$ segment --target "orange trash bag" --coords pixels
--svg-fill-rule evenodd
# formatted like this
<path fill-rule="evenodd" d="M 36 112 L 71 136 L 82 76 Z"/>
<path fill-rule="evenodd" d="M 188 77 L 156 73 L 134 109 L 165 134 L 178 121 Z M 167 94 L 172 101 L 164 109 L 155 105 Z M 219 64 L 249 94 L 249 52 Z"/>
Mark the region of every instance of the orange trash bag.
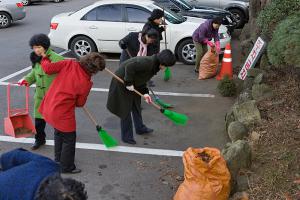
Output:
<path fill-rule="evenodd" d="M 184 169 L 184 174 L 185 180 L 179 187 L 173 199 L 174 200 L 228 200 L 230 193 L 230 182 L 231 176 L 226 164 L 226 162 L 222 156 L 219 150 L 214 148 L 188 148 L 184 153 L 183 157 Z"/>
<path fill-rule="evenodd" d="M 217 72 L 217 68 L 219 63 L 219 55 L 216 53 L 215 48 L 216 47 L 214 47 L 207 51 L 207 52 L 203 57 L 201 60 L 200 64 L 199 75 L 199 80 L 207 79 L 211 78 L 215 76 Z"/>

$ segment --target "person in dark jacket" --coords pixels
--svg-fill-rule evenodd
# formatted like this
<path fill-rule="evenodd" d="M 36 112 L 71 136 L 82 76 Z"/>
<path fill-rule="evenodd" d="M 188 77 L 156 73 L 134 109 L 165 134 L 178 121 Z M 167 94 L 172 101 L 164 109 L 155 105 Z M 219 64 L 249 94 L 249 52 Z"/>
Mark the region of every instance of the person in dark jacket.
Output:
<path fill-rule="evenodd" d="M 55 161 L 60 162 L 62 167 L 62 173 L 80 173 L 82 170 L 77 169 L 74 163 L 76 138 L 76 129 L 75 108 L 84 106 L 86 102 L 93 83 L 90 78 L 105 68 L 105 61 L 100 53 L 93 52 L 83 57 L 78 61 L 70 59 L 54 63 L 51 62 L 44 53 L 41 64 L 44 71 L 47 75 L 57 74 L 57 75 L 42 102 L 39 110 L 46 122 L 53 126 L 55 130 L 54 136 L 55 146 Z"/>
<path fill-rule="evenodd" d="M 154 29 L 150 29 L 146 32 L 132 32 L 130 33 L 125 37 L 119 41 L 119 45 L 123 50 L 120 57 L 120 64 L 129 59 L 132 57 L 139 56 L 151 56 L 157 53 L 157 47 L 156 42 L 158 39 L 158 32 Z M 128 55 L 128 51 L 129 53 L 131 55 Z"/>
<path fill-rule="evenodd" d="M 67 199 L 80 200 L 87 200 L 87 193 L 84 188 L 84 184 L 72 179 L 63 179 L 60 175 L 60 168 L 59 164 L 46 157 L 32 153 L 23 149 L 16 149 L 1 155 L 0 161 L 3 171 L 0 171 L 0 200 L 63 200 Z"/>
<path fill-rule="evenodd" d="M 135 57 L 125 61 L 115 73 L 121 78 L 125 81 L 125 85 L 119 82 L 114 78 L 112 80 L 110 85 L 107 103 L 107 107 L 109 111 L 117 116 L 121 119 L 121 131 L 122 141 L 126 143 L 133 144 L 137 144 L 133 137 L 132 117 L 134 122 L 136 133 L 140 135 L 150 133 L 154 131 L 146 127 L 143 122 L 141 112 L 141 97 L 136 94 L 133 90 L 135 89 L 142 93 L 147 103 L 151 103 L 152 100 L 148 93 L 147 83 L 158 71 L 163 70 L 166 66 L 170 67 L 176 64 L 176 60 L 175 55 L 169 50 L 164 50 L 158 54 L 152 56 L 140 57 Z"/>
<path fill-rule="evenodd" d="M 157 40 L 155 50 L 157 50 L 153 53 L 157 53 L 156 54 L 160 52 L 160 42 L 163 38 L 161 33 L 165 31 L 165 25 L 164 27 L 160 26 L 163 22 L 162 18 L 164 17 L 164 13 L 162 10 L 158 9 L 154 9 L 151 14 L 151 15 L 148 19 L 148 21 L 144 26 L 142 30 L 142 32 L 146 32 L 151 29 L 155 29 L 158 33 L 159 37 L 159 40 Z M 155 87 L 155 85 L 153 81 L 151 80 L 149 80 L 148 85 L 150 87 Z"/>
<path fill-rule="evenodd" d="M 220 44 L 218 30 L 219 32 L 219 27 L 221 26 L 222 20 L 221 18 L 217 18 L 213 19 L 209 19 L 205 22 L 200 25 L 194 32 L 192 36 L 194 44 L 195 44 L 196 51 L 196 55 L 195 72 L 197 73 L 199 72 L 199 68 L 200 62 L 202 58 L 207 51 L 207 45 L 211 47 L 215 46 L 216 48 L 217 53 L 220 53 Z M 210 40 L 214 39 L 214 43 Z"/>
<path fill-rule="evenodd" d="M 154 53 L 159 53 L 160 49 L 160 42 L 163 38 L 161 33 L 165 31 L 165 27 L 160 26 L 163 22 L 162 18 L 164 17 L 164 12 L 162 10 L 158 9 L 154 9 L 151 15 L 148 19 L 148 21 L 144 26 L 142 30 L 142 32 L 146 32 L 151 29 L 155 29 L 158 33 L 159 35 L 159 39 L 156 44 L 157 45 L 156 49 L 158 51 Z"/>

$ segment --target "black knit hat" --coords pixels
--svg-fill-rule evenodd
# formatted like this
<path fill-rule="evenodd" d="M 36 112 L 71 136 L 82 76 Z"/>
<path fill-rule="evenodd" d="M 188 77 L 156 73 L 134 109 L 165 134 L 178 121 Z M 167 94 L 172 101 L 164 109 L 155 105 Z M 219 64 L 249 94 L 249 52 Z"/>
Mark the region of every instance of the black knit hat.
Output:
<path fill-rule="evenodd" d="M 164 16 L 164 12 L 162 10 L 158 9 L 154 9 L 151 14 L 151 16 L 147 19 L 150 21 L 154 21 L 155 19 L 159 19 L 163 17 Z"/>
<path fill-rule="evenodd" d="M 42 46 L 47 51 L 50 46 L 50 40 L 48 36 L 44 34 L 37 34 L 33 36 L 32 36 L 29 42 L 30 47 L 32 48 L 34 46 Z"/>

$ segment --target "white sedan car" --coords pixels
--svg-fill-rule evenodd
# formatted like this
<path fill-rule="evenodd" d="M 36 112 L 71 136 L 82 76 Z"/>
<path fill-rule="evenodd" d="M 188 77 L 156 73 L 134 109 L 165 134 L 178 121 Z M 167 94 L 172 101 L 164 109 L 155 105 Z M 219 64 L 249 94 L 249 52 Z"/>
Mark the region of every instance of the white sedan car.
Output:
<path fill-rule="evenodd" d="M 53 46 L 68 50 L 69 49 L 78 57 L 83 56 L 90 52 L 97 51 L 107 53 L 120 53 L 121 50 L 118 44 L 119 40 L 126 36 L 130 32 L 140 32 L 151 13 L 154 9 L 164 9 L 152 1 L 148 0 L 138 1 L 140 0 L 102 0 L 75 12 L 63 13 L 53 17 L 51 21 L 49 37 Z M 185 18 L 167 9 L 165 10 L 167 29 L 167 47 L 174 52 L 179 60 L 186 64 L 193 64 L 195 61 L 195 49 L 192 38 L 193 31 L 206 20 L 202 19 L 189 17 Z M 224 50 L 226 44 L 230 42 L 231 38 L 225 26 L 221 26 L 219 30 L 220 41 L 222 50 Z M 164 48 L 164 39 L 160 48 Z"/>

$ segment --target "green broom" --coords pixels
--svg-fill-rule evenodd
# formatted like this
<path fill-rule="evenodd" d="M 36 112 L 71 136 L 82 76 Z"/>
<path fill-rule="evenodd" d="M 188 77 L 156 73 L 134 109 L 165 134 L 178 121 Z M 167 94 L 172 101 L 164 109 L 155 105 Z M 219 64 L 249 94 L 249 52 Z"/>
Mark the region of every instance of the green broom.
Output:
<path fill-rule="evenodd" d="M 174 107 L 170 104 L 168 104 L 163 101 L 156 95 L 155 94 L 152 89 L 149 88 L 150 91 L 153 95 L 156 103 L 163 107 L 164 108 L 172 108 Z M 130 58 L 132 58 L 132 56 L 128 49 L 125 49 L 125 50 Z M 171 73 L 168 75 L 171 76 Z"/>
<path fill-rule="evenodd" d="M 149 88 L 150 91 L 154 97 L 156 103 L 162 107 L 163 108 L 173 108 L 174 106 L 170 104 L 166 103 L 162 100 L 155 94 L 151 88 Z"/>
<path fill-rule="evenodd" d="M 164 72 L 164 81 L 169 81 L 171 78 L 171 71 L 169 67 L 166 67 L 165 71 Z M 166 27 L 165 16 L 163 21 L 165 29 L 164 33 L 165 49 L 167 49 L 167 38 L 166 31 Z M 165 13 L 164 9 L 163 7 L 163 12 Z"/>
<path fill-rule="evenodd" d="M 166 67 L 165 71 L 164 72 L 164 80 L 167 81 L 171 79 L 171 71 L 169 67 Z"/>
<path fill-rule="evenodd" d="M 160 106 L 152 102 L 151 104 L 156 108 L 161 111 L 162 115 L 163 114 L 177 125 L 186 125 L 188 120 L 188 118 L 187 116 L 183 114 L 177 113 L 176 112 L 161 108 Z M 120 82 L 124 84 L 124 81 L 119 77 L 111 71 L 109 69 L 105 68 L 106 71 L 110 74 L 116 79 Z M 144 95 L 139 92 L 140 91 L 134 90 L 135 93 L 144 98 Z"/>
<path fill-rule="evenodd" d="M 118 142 L 110 135 L 99 125 L 98 124 L 95 119 L 92 115 L 85 106 L 84 108 L 83 106 L 83 109 L 86 114 L 91 121 L 95 124 L 96 128 L 96 129 L 98 132 L 98 134 L 100 138 L 104 145 L 108 148 L 114 147 L 118 145 Z"/>

